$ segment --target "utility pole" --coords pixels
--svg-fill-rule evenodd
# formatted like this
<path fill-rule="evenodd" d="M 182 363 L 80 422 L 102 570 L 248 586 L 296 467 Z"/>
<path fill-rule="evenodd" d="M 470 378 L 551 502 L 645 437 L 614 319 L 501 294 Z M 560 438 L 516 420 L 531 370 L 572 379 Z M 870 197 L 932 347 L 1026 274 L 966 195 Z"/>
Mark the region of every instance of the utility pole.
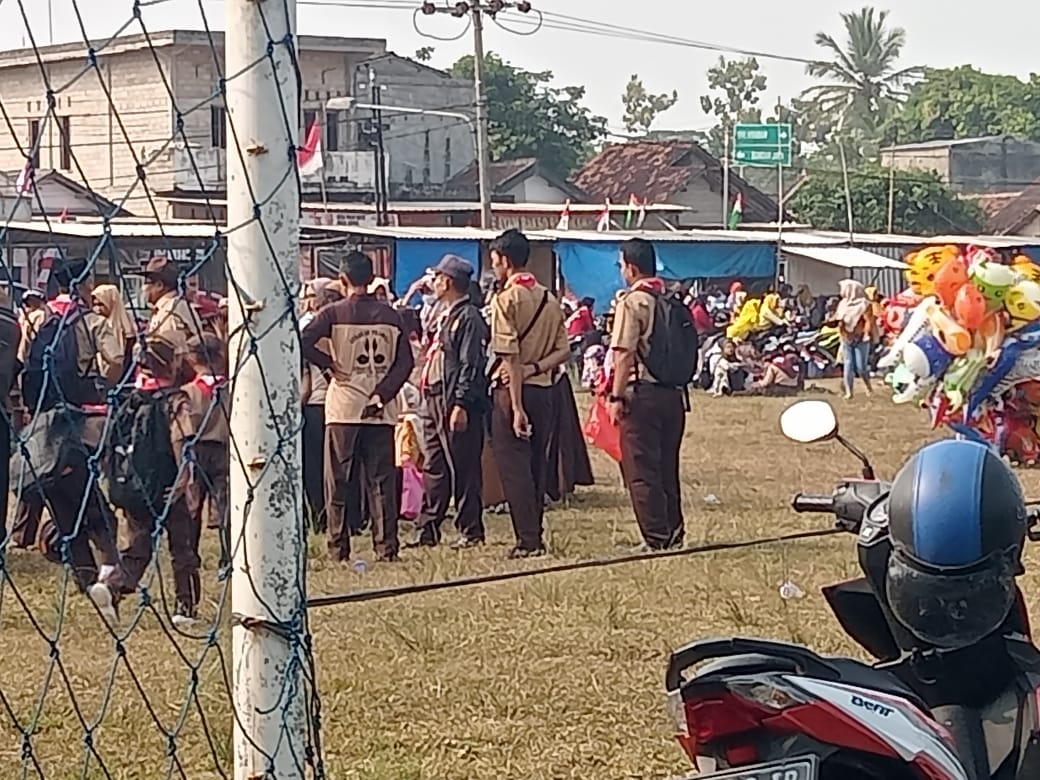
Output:
<path fill-rule="evenodd" d="M 301 501 L 299 342 L 293 307 L 299 284 L 299 227 L 300 201 L 293 150 L 300 130 L 299 95 L 295 62 L 296 0 L 257 3 L 252 0 L 226 0 L 226 71 L 236 75 L 226 81 L 228 139 L 237 138 L 244 146 L 227 154 L 227 223 L 240 227 L 227 233 L 227 267 L 233 293 L 229 298 L 229 355 L 232 380 L 229 518 L 233 556 L 231 583 L 234 727 L 232 750 L 235 780 L 269 777 L 281 780 L 305 780 L 308 735 L 303 649 L 299 631 L 306 624 L 305 559 L 307 544 Z"/>
<path fill-rule="evenodd" d="M 490 150 L 486 96 L 484 87 L 485 77 L 485 55 L 483 39 L 484 17 L 495 19 L 498 13 L 513 8 L 523 13 L 529 13 L 532 9 L 531 3 L 524 0 L 513 2 L 502 0 L 461 0 L 453 6 L 438 6 L 431 0 L 425 0 L 420 7 L 423 15 L 447 13 L 456 18 L 462 18 L 468 15 L 471 19 L 474 41 L 474 79 L 476 118 L 476 138 L 479 194 L 481 215 L 481 227 L 486 229 L 492 227 L 492 193 L 489 179 L 490 159 Z"/>
<path fill-rule="evenodd" d="M 381 107 L 381 88 L 377 81 L 374 69 L 369 68 L 368 73 L 373 108 L 372 113 L 373 117 L 376 143 L 376 173 L 375 177 L 376 193 L 376 205 L 377 225 L 384 226 L 389 223 L 387 185 L 385 149 L 383 130 L 383 117 Z"/>
<path fill-rule="evenodd" d="M 722 204 L 722 229 L 725 230 L 729 229 L 730 220 L 729 219 L 730 207 L 729 203 L 730 175 L 730 134 L 731 130 L 728 124 L 724 122 L 724 138 Z"/>

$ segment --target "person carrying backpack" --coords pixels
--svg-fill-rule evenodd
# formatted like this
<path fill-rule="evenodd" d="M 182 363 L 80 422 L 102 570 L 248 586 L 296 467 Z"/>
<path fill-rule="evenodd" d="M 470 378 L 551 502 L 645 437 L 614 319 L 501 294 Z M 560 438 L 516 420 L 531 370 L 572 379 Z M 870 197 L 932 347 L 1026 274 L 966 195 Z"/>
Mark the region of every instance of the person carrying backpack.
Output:
<path fill-rule="evenodd" d="M 26 353 L 22 381 L 23 399 L 31 419 L 19 434 L 23 439 L 11 462 L 11 485 L 24 511 L 19 512 L 26 527 L 21 541 L 29 542 L 39 536 L 39 547 L 48 560 L 60 564 L 67 560 L 78 589 L 89 596 L 91 586 L 101 579 L 118 575 L 120 563 L 116 539 L 116 520 L 103 496 L 88 459 L 100 448 L 107 414 L 104 383 L 97 366 L 99 327 L 102 321 L 85 302 L 91 299 L 92 283 L 85 260 L 63 260 L 53 275 L 60 293 L 46 305 L 45 314 Z M 46 506 L 50 518 L 35 530 Z"/>
<path fill-rule="evenodd" d="M 662 280 L 656 276 L 656 254 L 652 243 L 637 237 L 621 244 L 621 274 L 630 288 L 616 309 L 611 341 L 614 362 L 608 402 L 611 418 L 620 428 L 622 469 L 644 542 L 640 549 L 660 550 L 680 547 L 684 538 L 684 521 L 680 496 L 679 455 L 688 403 L 687 389 L 697 369 L 698 340 L 693 318 L 680 297 L 667 294 Z"/>
<path fill-rule="evenodd" d="M 138 360 L 140 370 L 133 390 L 113 411 L 107 440 L 106 465 L 109 502 L 124 511 L 127 523 L 127 544 L 121 549 L 122 572 L 91 587 L 89 594 L 104 615 L 112 619 L 119 599 L 134 592 L 157 554 L 152 542 L 157 527 L 164 526 L 168 538 L 176 601 L 172 619 L 175 626 L 188 626 L 196 620 L 201 587 L 199 572 L 200 516 L 194 511 L 192 473 L 184 462 L 184 446 L 195 433 L 190 398 L 175 382 L 179 364 L 178 346 L 159 336 L 148 336 Z"/>

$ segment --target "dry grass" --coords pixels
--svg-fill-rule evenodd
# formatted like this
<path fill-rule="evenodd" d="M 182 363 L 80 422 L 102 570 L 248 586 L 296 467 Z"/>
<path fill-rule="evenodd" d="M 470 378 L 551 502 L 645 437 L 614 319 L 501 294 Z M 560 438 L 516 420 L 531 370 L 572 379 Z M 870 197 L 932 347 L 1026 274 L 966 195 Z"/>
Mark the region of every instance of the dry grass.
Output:
<path fill-rule="evenodd" d="M 323 744 L 329 777 L 367 780 L 663 777 L 687 770 L 662 711 L 662 675 L 668 651 L 692 638 L 739 633 L 800 641 L 824 651 L 852 651 L 817 594 L 819 586 L 855 573 L 851 538 L 844 537 L 557 575 L 380 602 L 323 609 L 312 614 L 323 711 Z M 21 776 L 23 734 L 13 726 L 12 713 L 22 724 L 40 706 L 30 746 L 40 774 L 28 763 L 28 777 L 165 777 L 169 763 L 167 736 L 189 705 L 176 741 L 177 777 L 218 778 L 215 766 L 229 767 L 230 714 L 220 651 L 226 647 L 226 625 L 201 665 L 198 698 L 207 726 L 185 694 L 191 687 L 189 665 L 178 655 L 169 625 L 148 612 L 126 643 L 125 662 L 117 662 L 114 641 L 81 597 L 60 598 L 60 572 L 31 553 L 10 560 L 11 580 L 35 619 L 48 631 L 64 615 L 57 651 L 67 680 L 48 662 L 49 649 L 7 585 L 0 606 L 0 643 L 5 661 L 0 672 L 0 778 Z M 800 448 L 779 436 L 775 420 L 785 402 L 768 399 L 712 400 L 698 395 L 689 421 L 684 456 L 685 505 L 691 541 L 735 540 L 826 526 L 826 518 L 793 515 L 787 508 L 789 495 L 799 489 L 823 489 L 857 464 L 832 444 Z M 365 574 L 325 564 L 319 540 L 312 545 L 310 582 L 313 594 L 494 571 L 517 565 L 501 560 L 510 538 L 504 518 L 491 520 L 492 546 L 469 555 L 441 550 L 411 554 L 398 567 L 374 566 Z M 549 515 L 550 543 L 560 559 L 603 555 L 637 534 L 613 464 L 597 456 L 595 463 L 600 486 L 583 494 L 575 506 Z M 921 414 L 877 398 L 837 404 L 846 433 L 875 457 L 880 471 L 889 475 L 912 449 L 932 435 Z M 109 773 L 102 773 L 95 758 L 84 773 L 85 732 L 76 710 L 89 722 L 100 720 L 91 738 Z M 206 640 L 176 637 L 176 645 L 191 660 L 204 653 Z M 808 593 L 803 600 L 783 601 L 777 587 L 789 577 Z M 207 539 L 206 587 L 216 595 L 213 539 Z M 1040 496 L 1040 481 L 1029 473 L 1025 484 Z M 703 501 L 713 493 L 721 504 Z"/>

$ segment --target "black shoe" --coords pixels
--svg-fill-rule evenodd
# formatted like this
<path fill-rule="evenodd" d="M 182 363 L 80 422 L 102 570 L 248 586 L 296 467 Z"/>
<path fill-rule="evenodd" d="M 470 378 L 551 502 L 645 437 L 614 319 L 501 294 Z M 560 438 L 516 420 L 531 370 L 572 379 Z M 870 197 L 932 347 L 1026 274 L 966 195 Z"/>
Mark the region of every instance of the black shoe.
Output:
<path fill-rule="evenodd" d="M 469 549 L 485 545 L 485 540 L 482 538 L 473 539 L 461 536 L 450 544 L 450 549 L 457 550 L 462 550 Z"/>
<path fill-rule="evenodd" d="M 440 540 L 439 535 L 431 526 L 426 526 L 416 531 L 415 535 L 411 539 L 404 542 L 404 547 L 408 549 L 414 549 L 424 547 L 432 548 L 438 546 Z"/>
<path fill-rule="evenodd" d="M 507 555 L 507 559 L 523 559 L 544 557 L 548 554 L 543 545 L 534 549 L 527 549 L 520 546 L 515 546 Z"/>
<path fill-rule="evenodd" d="M 396 563 L 400 561 L 399 553 L 395 552 L 390 553 L 380 554 L 376 556 L 375 561 L 381 563 Z"/>

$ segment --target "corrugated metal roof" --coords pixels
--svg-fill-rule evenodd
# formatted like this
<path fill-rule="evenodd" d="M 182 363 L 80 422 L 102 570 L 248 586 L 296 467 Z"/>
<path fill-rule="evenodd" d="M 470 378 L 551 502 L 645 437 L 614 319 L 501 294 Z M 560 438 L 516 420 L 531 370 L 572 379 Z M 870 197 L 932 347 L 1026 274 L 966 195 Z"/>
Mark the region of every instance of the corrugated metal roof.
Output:
<path fill-rule="evenodd" d="M 182 223 L 178 222 L 164 223 L 121 222 L 111 221 L 107 230 L 114 238 L 197 238 L 202 239 L 214 237 L 218 231 L 223 232 L 227 227 L 203 223 Z M 72 238 L 99 238 L 106 232 L 103 222 L 60 222 L 54 219 L 47 222 L 41 220 L 28 222 L 9 222 L 0 224 L 0 229 L 5 229 L 9 232 L 19 231 L 44 235 L 51 235 Z"/>
<path fill-rule="evenodd" d="M 480 210 L 480 203 L 472 201 L 405 201 L 388 203 L 387 210 L 392 213 L 475 212 Z M 565 205 L 561 203 L 498 203 L 492 203 L 492 211 L 503 213 L 560 213 Z M 301 204 L 303 210 L 357 213 L 375 213 L 376 205 L 368 203 L 323 203 L 310 201 Z M 170 204 L 226 206 L 226 200 L 219 198 L 208 198 L 177 195 L 155 198 Z M 676 213 L 690 211 L 690 207 L 665 203 L 652 203 L 645 206 L 646 212 L 657 212 Z M 605 205 L 597 203 L 572 203 L 569 208 L 572 213 L 601 213 Z M 612 203 L 611 213 L 628 213 L 627 201 L 623 203 Z"/>
<path fill-rule="evenodd" d="M 861 268 L 888 269 L 906 269 L 906 264 L 875 253 L 856 248 L 842 247 L 815 247 L 802 246 L 785 248 L 785 253 L 804 257 L 831 265 L 848 269 Z"/>
<path fill-rule="evenodd" d="M 969 145 L 990 141 L 998 141 L 1006 137 L 1013 138 L 1013 136 L 993 135 L 956 139 L 938 139 L 929 141 L 896 145 L 883 148 L 881 152 L 923 149 L 948 148 L 950 147 Z"/>

